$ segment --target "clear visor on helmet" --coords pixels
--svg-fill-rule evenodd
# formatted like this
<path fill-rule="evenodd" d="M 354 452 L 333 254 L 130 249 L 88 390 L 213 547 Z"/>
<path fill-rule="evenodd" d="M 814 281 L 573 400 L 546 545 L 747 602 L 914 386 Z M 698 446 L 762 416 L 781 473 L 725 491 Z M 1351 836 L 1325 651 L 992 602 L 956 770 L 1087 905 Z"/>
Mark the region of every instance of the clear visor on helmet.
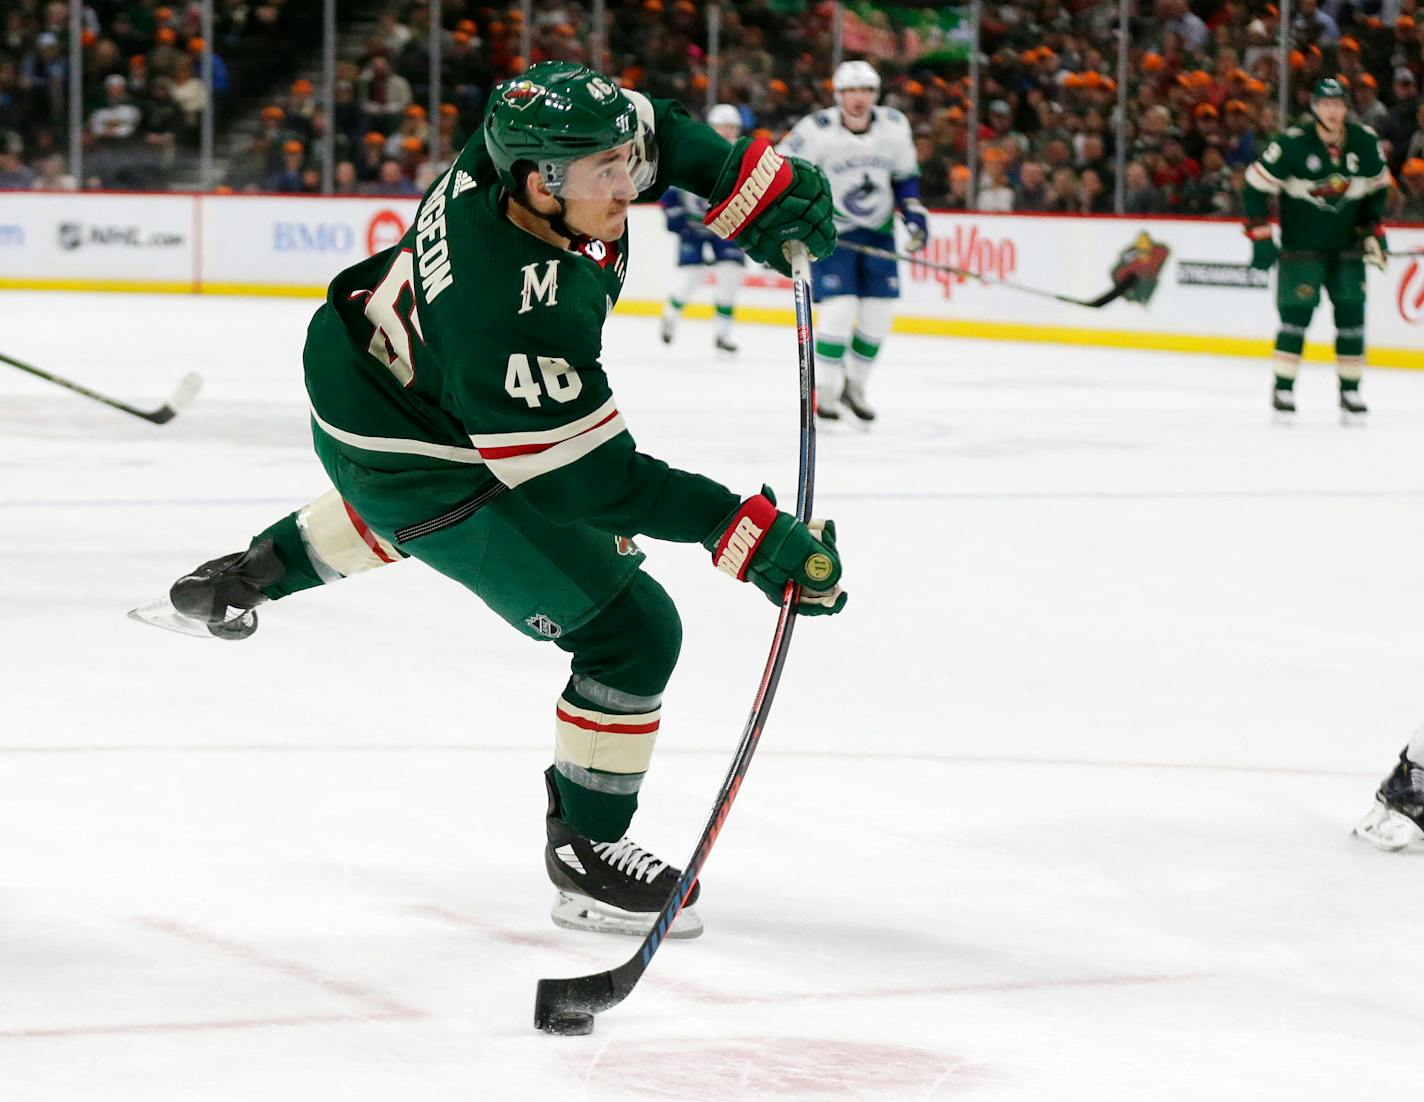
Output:
<path fill-rule="evenodd" d="M 552 194 L 564 199 L 632 199 L 652 186 L 656 176 L 656 147 L 640 137 L 610 149 L 568 161 L 541 160 L 539 168 L 544 184 Z"/>

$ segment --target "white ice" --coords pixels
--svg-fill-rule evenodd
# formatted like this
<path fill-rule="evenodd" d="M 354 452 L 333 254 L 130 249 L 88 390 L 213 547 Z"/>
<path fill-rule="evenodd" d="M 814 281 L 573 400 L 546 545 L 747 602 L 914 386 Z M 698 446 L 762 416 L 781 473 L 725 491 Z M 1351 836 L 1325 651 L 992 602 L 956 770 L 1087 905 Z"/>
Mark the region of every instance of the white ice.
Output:
<path fill-rule="evenodd" d="M 1419 1097 L 1424 1069 L 1423 854 L 1375 852 L 1348 833 L 1424 709 L 1419 581 L 1424 532 L 1424 375 L 1370 371 L 1368 427 L 1340 427 L 1329 367 L 1305 369 L 1296 426 L 1272 425 L 1264 363 L 1178 355 L 892 337 L 871 389 L 883 416 L 872 430 L 822 433 L 816 512 L 837 519 L 852 600 L 842 618 L 801 623 L 764 741 L 703 877 L 705 937 L 660 951 L 642 985 L 585 1039 L 550 1038 L 531 1028 L 535 980 L 613 967 L 637 942 L 554 929 L 542 863 L 542 785 L 563 655 L 516 635 L 454 584 L 411 562 L 269 607 L 249 642 L 200 641 L 131 623 L 124 612 L 326 488 L 309 446 L 298 353 L 312 301 L 6 294 L 0 350 L 137 403 L 157 405 L 186 369 L 205 374 L 206 391 L 178 421 L 158 429 L 0 365 L 0 1099 L 10 1102 L 339 1102 L 554 1099 L 1341 1100 Z M 797 438 L 795 345 L 789 330 L 740 327 L 741 358 L 714 359 L 708 325 L 689 321 L 669 351 L 648 319 L 616 318 L 607 329 L 607 358 L 626 419 L 645 450 L 745 489 L 794 490 Z M 701 549 L 656 544 L 647 565 L 678 599 L 687 637 L 634 837 L 675 861 L 690 850 L 740 733 L 772 633 L 773 607 L 711 569 Z"/>

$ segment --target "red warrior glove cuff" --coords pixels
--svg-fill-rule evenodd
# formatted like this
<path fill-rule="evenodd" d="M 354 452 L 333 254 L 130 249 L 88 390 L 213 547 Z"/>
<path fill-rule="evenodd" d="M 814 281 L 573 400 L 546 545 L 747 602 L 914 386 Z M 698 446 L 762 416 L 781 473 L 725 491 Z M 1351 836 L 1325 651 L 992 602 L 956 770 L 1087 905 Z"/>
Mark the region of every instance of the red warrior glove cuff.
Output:
<path fill-rule="evenodd" d="M 746 580 L 746 572 L 759 546 L 769 532 L 778 515 L 776 505 L 762 493 L 746 500 L 733 516 L 723 532 L 712 554 L 713 562 L 717 568 L 740 580 Z"/>
<path fill-rule="evenodd" d="M 733 239 L 781 195 L 791 184 L 793 176 L 792 166 L 763 137 L 750 142 L 743 154 L 735 185 L 726 199 L 708 212 L 703 223 L 722 239 Z"/>
<path fill-rule="evenodd" d="M 1272 229 L 1268 220 L 1254 223 L 1247 223 L 1244 228 L 1245 235 L 1253 241 L 1258 241 L 1272 238 Z"/>

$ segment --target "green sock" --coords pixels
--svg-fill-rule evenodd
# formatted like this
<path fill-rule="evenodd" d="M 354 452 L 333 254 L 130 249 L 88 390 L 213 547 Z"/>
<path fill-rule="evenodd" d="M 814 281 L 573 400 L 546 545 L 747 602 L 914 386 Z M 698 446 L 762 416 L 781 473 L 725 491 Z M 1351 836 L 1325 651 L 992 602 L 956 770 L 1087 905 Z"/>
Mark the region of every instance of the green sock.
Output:
<path fill-rule="evenodd" d="M 596 841 L 617 841 L 623 837 L 637 809 L 638 798 L 636 793 L 620 794 L 597 792 L 582 786 L 567 778 L 555 768 L 554 777 L 562 811 L 561 817 L 576 833 Z"/>

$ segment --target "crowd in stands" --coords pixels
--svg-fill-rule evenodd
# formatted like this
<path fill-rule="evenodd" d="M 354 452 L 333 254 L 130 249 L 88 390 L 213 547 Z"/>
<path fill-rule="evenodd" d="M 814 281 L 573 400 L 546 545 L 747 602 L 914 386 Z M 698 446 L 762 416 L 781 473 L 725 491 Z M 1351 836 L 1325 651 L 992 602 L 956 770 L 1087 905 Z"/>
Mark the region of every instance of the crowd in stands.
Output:
<path fill-rule="evenodd" d="M 180 151 L 195 149 L 209 94 L 199 72 L 206 46 L 201 34 L 201 4 L 194 0 L 85 0 L 80 10 L 82 156 L 84 188 L 163 189 Z M 73 188 L 79 185 L 65 170 L 70 138 L 70 5 L 64 0 L 9 0 L 0 7 L 0 188 Z M 215 0 L 212 43 L 213 93 L 218 118 L 236 88 L 265 86 L 271 72 L 290 66 L 321 21 L 319 6 L 300 0 Z"/>
<path fill-rule="evenodd" d="M 1308 112 L 1310 88 L 1323 76 L 1337 76 L 1350 92 L 1357 118 L 1379 132 L 1394 179 L 1388 215 L 1395 220 L 1424 221 L 1424 15 L 1417 0 L 1294 0 L 1291 6 L 1288 119 L 1278 113 L 1280 12 L 1269 0 L 1136 0 L 1128 27 L 1128 108 L 1121 138 L 1117 126 L 1118 4 L 1078 0 L 984 3 L 977 113 L 964 60 L 871 59 L 883 76 L 882 102 L 906 112 L 915 132 L 927 204 L 950 209 L 1100 213 L 1114 210 L 1119 139 L 1123 145 L 1125 211 L 1137 214 L 1241 215 L 1243 175 L 1269 135 Z M 336 192 L 418 195 L 478 127 L 489 88 L 534 60 L 565 59 L 591 63 L 650 95 L 678 98 L 696 113 L 705 109 L 714 77 L 718 99 L 739 106 L 748 129 L 778 139 L 800 116 L 831 103 L 833 12 L 827 0 L 739 0 L 721 5 L 720 64 L 710 72 L 706 8 L 695 0 L 608 0 L 603 56 L 592 57 L 589 6 L 572 0 L 534 0 L 527 59 L 520 53 L 525 31 L 519 7 L 494 7 L 485 0 L 442 0 L 439 111 L 430 118 L 430 7 L 419 0 L 390 0 L 358 54 L 338 60 L 334 111 L 327 111 L 306 79 L 267 99 L 256 132 L 229 165 L 224 186 L 238 190 L 313 192 L 321 190 L 320 151 L 329 129 L 336 148 Z M 85 36 L 86 150 L 141 149 L 149 166 L 192 139 L 206 93 L 194 74 L 197 4 L 133 0 L 89 0 Z M 63 186 L 67 3 L 12 0 L 0 40 L 0 186 Z M 249 78 L 267 49 L 291 49 L 292 14 L 321 7 L 311 0 L 217 0 L 224 82 Z M 98 172 L 104 185 L 126 186 L 123 172 Z M 86 158 L 86 185 L 96 182 Z"/>

